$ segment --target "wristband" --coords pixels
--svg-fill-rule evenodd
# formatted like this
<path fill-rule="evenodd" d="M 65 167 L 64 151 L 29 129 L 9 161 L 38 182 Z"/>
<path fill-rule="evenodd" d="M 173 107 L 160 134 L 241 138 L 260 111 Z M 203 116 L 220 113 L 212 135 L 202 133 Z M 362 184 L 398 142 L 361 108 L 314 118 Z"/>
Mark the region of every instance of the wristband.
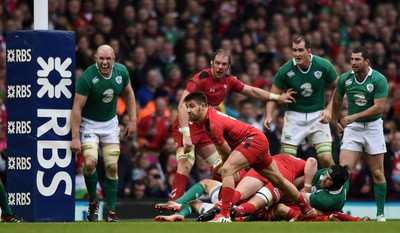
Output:
<path fill-rule="evenodd" d="M 307 183 L 306 184 L 305 182 L 304 187 L 311 188 L 313 186 L 311 184 Z"/>
<path fill-rule="evenodd" d="M 181 127 L 181 132 L 183 136 L 185 136 L 189 137 L 190 135 L 190 130 L 188 126 L 183 126 L 185 127 Z"/>
<path fill-rule="evenodd" d="M 278 100 L 280 95 L 272 93 L 270 93 L 269 98 L 271 100 Z"/>

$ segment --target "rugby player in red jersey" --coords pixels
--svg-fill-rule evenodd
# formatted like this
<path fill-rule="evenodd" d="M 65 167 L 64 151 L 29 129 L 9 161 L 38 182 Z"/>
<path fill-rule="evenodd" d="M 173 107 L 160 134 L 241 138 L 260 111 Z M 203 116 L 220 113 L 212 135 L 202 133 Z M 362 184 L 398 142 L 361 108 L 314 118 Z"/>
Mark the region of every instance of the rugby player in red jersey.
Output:
<path fill-rule="evenodd" d="M 209 137 L 216 147 L 222 159 L 223 163 L 221 168 L 222 182 L 221 196 L 222 202 L 221 212 L 210 222 L 231 222 L 229 214 L 232 206 L 232 199 L 234 195 L 234 174 L 247 166 L 254 168 L 259 174 L 266 178 L 276 187 L 283 191 L 286 197 L 294 201 L 300 207 L 302 214 L 302 219 L 316 217 L 316 211 L 308 203 L 294 185 L 282 176 L 276 164 L 269 153 L 269 147 L 268 140 L 264 134 L 259 130 L 224 114 L 207 105 L 207 96 L 202 92 L 191 92 L 184 99 L 187 109 L 189 120 L 199 122 L 203 127 Z"/>

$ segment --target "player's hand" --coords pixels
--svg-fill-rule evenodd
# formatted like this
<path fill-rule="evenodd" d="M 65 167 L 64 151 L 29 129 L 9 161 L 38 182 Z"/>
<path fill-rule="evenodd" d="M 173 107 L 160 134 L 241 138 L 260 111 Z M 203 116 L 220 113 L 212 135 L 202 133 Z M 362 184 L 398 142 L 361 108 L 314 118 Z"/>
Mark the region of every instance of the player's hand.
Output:
<path fill-rule="evenodd" d="M 340 120 L 341 127 L 342 126 L 344 128 L 348 125 L 352 123 L 357 119 L 351 115 L 349 115 L 344 117 Z"/>
<path fill-rule="evenodd" d="M 335 129 L 336 132 L 340 139 L 341 138 L 343 137 L 343 128 L 341 124 L 337 122 L 335 123 L 332 124 L 332 125 Z"/>
<path fill-rule="evenodd" d="M 269 131 L 270 129 L 270 125 L 272 121 L 272 118 L 267 116 L 263 122 L 263 127 L 265 131 Z"/>
<path fill-rule="evenodd" d="M 324 109 L 326 110 L 321 111 L 320 116 L 320 123 L 327 124 L 331 121 L 332 117 L 331 111 L 328 110 L 328 109 Z"/>
<path fill-rule="evenodd" d="M 183 136 L 182 143 L 183 143 L 184 153 L 188 153 L 194 149 L 193 147 L 194 147 L 192 143 L 192 141 L 190 137 L 191 136 Z"/>
<path fill-rule="evenodd" d="M 128 122 L 126 126 L 125 127 L 124 135 L 128 137 L 132 137 L 136 131 L 136 122 L 130 122 L 132 121 Z"/>
<path fill-rule="evenodd" d="M 294 103 L 296 102 L 294 97 L 291 95 L 298 93 L 292 88 L 288 89 L 285 93 L 283 93 L 279 96 L 278 101 L 285 104 L 290 103 Z"/>
<path fill-rule="evenodd" d="M 72 152 L 76 154 L 82 153 L 81 152 L 81 141 L 78 139 L 72 139 L 71 142 L 70 147 Z"/>

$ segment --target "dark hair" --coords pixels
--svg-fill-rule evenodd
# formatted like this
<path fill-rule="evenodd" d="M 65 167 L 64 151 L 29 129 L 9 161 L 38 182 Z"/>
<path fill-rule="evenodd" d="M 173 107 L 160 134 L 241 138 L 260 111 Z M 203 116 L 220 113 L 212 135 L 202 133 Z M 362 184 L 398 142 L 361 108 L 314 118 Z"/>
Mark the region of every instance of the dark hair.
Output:
<path fill-rule="evenodd" d="M 348 169 L 347 171 L 347 166 L 335 165 L 333 165 L 333 166 L 329 168 L 328 172 L 332 179 L 333 183 L 331 187 L 328 189 L 336 190 L 343 186 L 344 183 L 348 180 L 349 176 Z"/>
<path fill-rule="evenodd" d="M 353 53 L 361 53 L 363 58 L 366 60 L 371 58 L 370 57 L 368 50 L 365 47 L 361 46 L 356 47 L 353 51 Z"/>
<path fill-rule="evenodd" d="M 212 54 L 211 58 L 211 62 L 213 62 L 214 61 L 216 56 L 219 54 L 220 54 L 224 55 L 228 57 L 228 64 L 231 65 L 231 53 L 228 51 L 224 49 L 219 49 L 217 50 Z"/>
<path fill-rule="evenodd" d="M 208 105 L 208 103 L 206 95 L 202 92 L 193 92 L 189 94 L 184 98 L 184 102 L 189 102 L 187 101 L 193 100 L 197 102 L 199 104 L 205 103 L 203 104 Z"/>
<path fill-rule="evenodd" d="M 299 44 L 303 41 L 305 45 L 306 50 L 307 49 L 310 49 L 311 47 L 311 45 L 309 41 L 306 37 L 302 36 L 299 36 L 297 37 L 293 40 L 294 45 L 295 44 Z"/>

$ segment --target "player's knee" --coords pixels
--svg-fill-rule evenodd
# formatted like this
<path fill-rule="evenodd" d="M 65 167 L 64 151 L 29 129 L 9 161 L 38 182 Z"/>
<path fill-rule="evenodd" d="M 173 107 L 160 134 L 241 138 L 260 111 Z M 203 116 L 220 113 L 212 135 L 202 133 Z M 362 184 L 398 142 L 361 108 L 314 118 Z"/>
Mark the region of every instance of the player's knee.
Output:
<path fill-rule="evenodd" d="M 107 177 L 111 179 L 115 179 L 118 175 L 118 165 L 114 163 L 115 164 L 110 164 L 106 169 L 106 173 Z"/>
<path fill-rule="evenodd" d="M 225 166 L 227 165 L 225 164 L 221 167 L 220 172 L 221 170 L 221 176 L 223 177 L 228 176 L 232 176 L 237 172 L 229 166 Z"/>
<path fill-rule="evenodd" d="M 98 159 L 98 144 L 94 142 L 87 142 L 82 144 L 82 154 L 84 157 L 85 168 L 85 172 L 88 174 L 92 174 L 95 171 Z"/>
<path fill-rule="evenodd" d="M 101 148 L 104 162 L 104 165 L 106 169 L 106 173 L 107 177 L 111 178 L 115 178 L 117 176 L 118 172 L 118 160 L 120 153 L 120 149 L 118 144 L 110 144 L 112 145 L 108 145 Z"/>
<path fill-rule="evenodd" d="M 371 169 L 371 173 L 373 177 L 374 181 L 378 181 L 379 183 L 385 180 L 385 178 L 383 168 L 379 167 L 380 168 L 375 168 Z"/>
<path fill-rule="evenodd" d="M 287 213 L 287 207 L 283 204 L 278 204 L 275 209 L 274 211 L 275 215 L 281 216 L 285 216 Z"/>

